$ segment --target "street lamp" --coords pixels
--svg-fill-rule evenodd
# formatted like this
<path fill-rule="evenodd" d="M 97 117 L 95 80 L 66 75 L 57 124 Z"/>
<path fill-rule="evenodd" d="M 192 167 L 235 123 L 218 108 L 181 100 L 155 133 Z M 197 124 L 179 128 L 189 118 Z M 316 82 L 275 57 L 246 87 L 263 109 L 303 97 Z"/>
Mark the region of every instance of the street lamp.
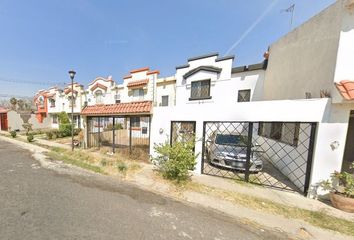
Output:
<path fill-rule="evenodd" d="M 72 152 L 74 149 L 74 119 L 73 115 L 74 109 L 74 82 L 73 82 L 76 72 L 73 70 L 71 70 L 68 72 L 71 79 L 71 132 L 72 142 L 71 140 Z"/>

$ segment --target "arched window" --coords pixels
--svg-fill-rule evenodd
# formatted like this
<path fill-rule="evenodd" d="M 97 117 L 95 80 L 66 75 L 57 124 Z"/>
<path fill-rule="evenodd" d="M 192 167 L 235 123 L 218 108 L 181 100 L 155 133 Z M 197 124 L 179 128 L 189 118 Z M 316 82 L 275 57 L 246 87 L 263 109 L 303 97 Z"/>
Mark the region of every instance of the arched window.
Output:
<path fill-rule="evenodd" d="M 101 90 L 97 90 L 95 93 L 96 103 L 102 103 L 103 99 L 102 98 L 103 94 Z"/>

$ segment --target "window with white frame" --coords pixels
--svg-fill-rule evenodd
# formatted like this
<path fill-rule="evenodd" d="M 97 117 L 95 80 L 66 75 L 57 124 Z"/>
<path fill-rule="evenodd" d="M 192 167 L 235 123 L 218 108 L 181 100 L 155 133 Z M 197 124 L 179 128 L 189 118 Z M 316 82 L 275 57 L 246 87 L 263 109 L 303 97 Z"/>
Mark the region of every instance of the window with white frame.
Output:
<path fill-rule="evenodd" d="M 191 93 L 190 100 L 194 100 L 207 99 L 211 98 L 210 93 L 210 79 L 206 79 L 208 80 L 193 81 L 191 84 Z"/>
<path fill-rule="evenodd" d="M 245 89 L 243 90 L 239 90 L 238 93 L 238 102 L 249 102 L 250 100 L 251 94 L 251 90 L 249 89 Z"/>
<path fill-rule="evenodd" d="M 169 96 L 167 95 L 163 96 L 161 98 L 161 106 L 168 106 L 169 104 Z"/>
<path fill-rule="evenodd" d="M 261 136 L 281 142 L 292 146 L 296 146 L 298 145 L 299 135 L 300 123 L 278 122 L 266 122 L 264 123 L 259 123 L 258 135 Z"/>
<path fill-rule="evenodd" d="M 101 90 L 97 90 L 95 93 L 95 95 L 96 103 L 101 104 L 99 103 L 103 103 L 103 92 Z"/>
<path fill-rule="evenodd" d="M 55 99 L 50 98 L 52 99 L 48 100 L 50 101 L 50 107 L 53 108 L 55 107 Z"/>
<path fill-rule="evenodd" d="M 52 115 L 52 122 L 53 124 L 57 124 L 58 122 L 58 116 L 59 115 L 56 114 Z"/>
<path fill-rule="evenodd" d="M 142 100 L 144 99 L 144 89 L 142 88 L 138 89 L 133 89 L 133 96 L 135 99 Z"/>

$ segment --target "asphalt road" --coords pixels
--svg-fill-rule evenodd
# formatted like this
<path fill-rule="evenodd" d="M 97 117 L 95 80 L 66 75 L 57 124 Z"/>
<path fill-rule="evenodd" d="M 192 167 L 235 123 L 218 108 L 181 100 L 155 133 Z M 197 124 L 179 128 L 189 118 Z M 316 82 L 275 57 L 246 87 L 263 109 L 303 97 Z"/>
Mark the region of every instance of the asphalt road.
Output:
<path fill-rule="evenodd" d="M 149 192 L 140 189 L 136 187 L 109 177 L 77 171 L 58 171 L 42 168 L 37 161 L 31 157 L 31 153 L 7 142 L 0 141 L 0 239 L 22 240 L 27 239 L 114 239 L 167 239 L 171 240 L 178 239 L 233 239 L 251 240 L 266 239 L 288 239 L 279 232 L 265 230 L 239 221 L 217 212 L 197 206 L 186 204 Z"/>

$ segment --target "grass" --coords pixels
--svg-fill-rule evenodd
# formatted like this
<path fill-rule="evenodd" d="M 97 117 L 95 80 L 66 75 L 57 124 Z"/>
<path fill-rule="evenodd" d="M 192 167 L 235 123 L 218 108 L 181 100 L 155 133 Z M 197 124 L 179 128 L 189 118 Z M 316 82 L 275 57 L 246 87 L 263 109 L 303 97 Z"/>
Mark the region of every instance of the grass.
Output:
<path fill-rule="evenodd" d="M 105 173 L 101 167 L 97 166 L 94 165 L 89 162 L 90 158 L 91 157 L 86 155 L 88 154 L 84 154 L 80 151 L 77 151 L 68 153 L 68 150 L 67 150 L 60 148 L 51 148 L 51 152 L 50 150 L 47 154 L 47 156 L 54 160 L 62 161 L 68 164 L 74 165 L 87 170 L 102 174 L 106 174 Z"/>
<path fill-rule="evenodd" d="M 296 219 L 303 220 L 315 226 L 325 229 L 336 231 L 347 235 L 354 236 L 354 222 L 329 215 L 324 212 L 308 210 L 277 203 L 270 201 L 266 199 L 260 198 L 255 197 L 244 194 L 226 191 L 215 188 L 192 182 L 185 185 L 185 189 L 186 189 L 206 194 L 236 203 L 237 204 L 256 210 L 260 210 L 268 213 L 280 215 L 290 218 Z"/>

